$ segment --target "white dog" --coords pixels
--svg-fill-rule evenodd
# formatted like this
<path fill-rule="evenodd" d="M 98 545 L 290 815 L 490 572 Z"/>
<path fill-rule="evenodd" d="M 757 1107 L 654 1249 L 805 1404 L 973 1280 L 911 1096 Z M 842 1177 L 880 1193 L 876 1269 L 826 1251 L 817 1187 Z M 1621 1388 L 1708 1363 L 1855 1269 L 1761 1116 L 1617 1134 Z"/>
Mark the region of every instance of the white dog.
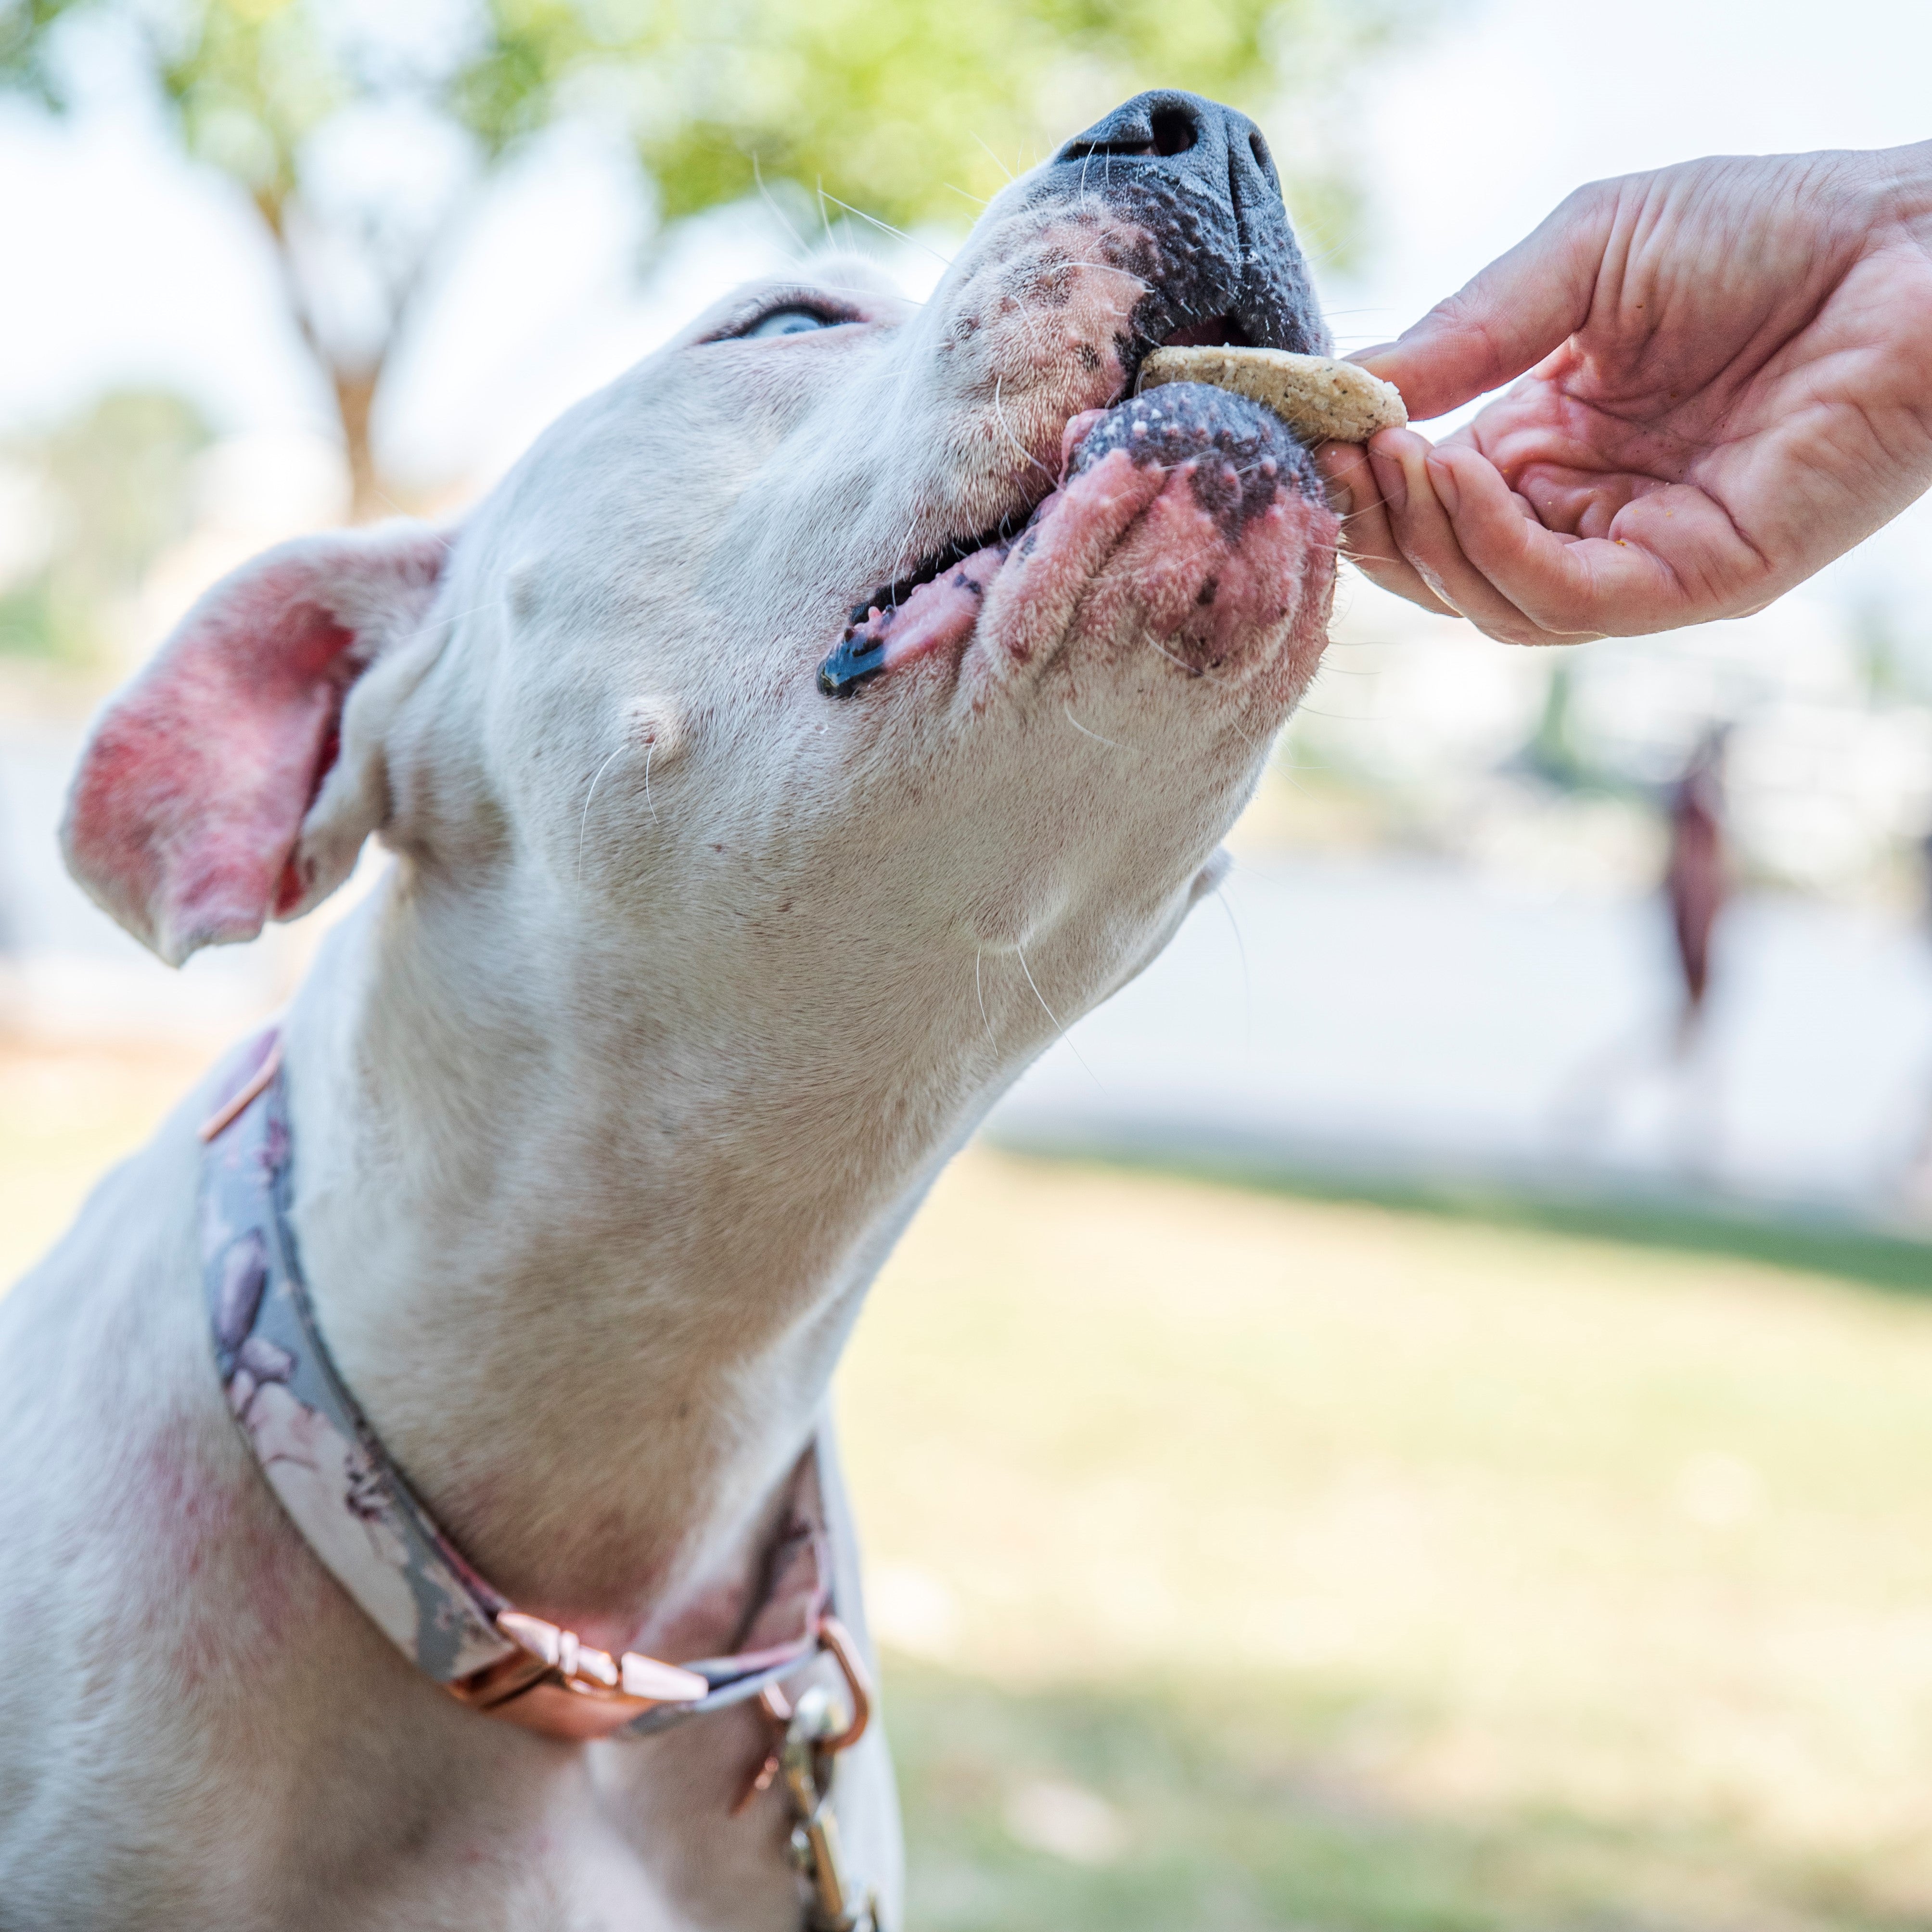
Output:
<path fill-rule="evenodd" d="M 396 855 L 382 886 L 334 933 L 280 1028 L 281 1075 L 262 1089 L 263 1041 L 217 1070 L 0 1310 L 0 1927 L 760 1928 L 898 1921 L 897 1820 L 878 1731 L 833 1757 L 855 1689 L 815 1651 L 859 1622 L 851 1540 L 822 1435 L 826 1382 L 871 1279 L 940 1166 L 1056 1032 L 1144 968 L 1218 874 L 1216 850 L 1322 650 L 1336 530 L 1305 452 L 1257 405 L 1191 385 L 1131 395 L 1138 358 L 1162 340 L 1325 347 L 1261 136 L 1226 110 L 1172 93 L 1134 100 L 1001 195 L 922 308 L 860 286 L 858 269 L 742 293 L 554 427 L 453 537 L 406 523 L 286 544 L 217 586 L 97 728 L 70 803 L 69 862 L 100 901 L 170 962 L 304 911 L 340 884 L 372 832 Z M 304 1385 L 290 1321 L 296 1276 L 367 1427 Z M 725 1660 L 696 1684 L 765 1690 L 649 1734 L 580 1738 L 691 1700 L 690 1659 Z M 844 1843 L 833 1874 L 811 1793 L 831 1783 Z"/>

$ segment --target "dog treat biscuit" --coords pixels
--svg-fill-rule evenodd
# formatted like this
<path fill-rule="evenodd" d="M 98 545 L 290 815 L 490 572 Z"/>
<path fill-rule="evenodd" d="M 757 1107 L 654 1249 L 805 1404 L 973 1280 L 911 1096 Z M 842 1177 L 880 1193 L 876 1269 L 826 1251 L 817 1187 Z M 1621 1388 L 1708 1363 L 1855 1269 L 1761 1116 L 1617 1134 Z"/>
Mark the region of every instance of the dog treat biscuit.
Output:
<path fill-rule="evenodd" d="M 1380 429 L 1406 424 L 1407 410 L 1398 389 L 1350 362 L 1259 347 L 1204 346 L 1159 349 L 1148 354 L 1142 364 L 1138 386 L 1142 391 L 1173 382 L 1197 382 L 1231 390 L 1270 408 L 1304 439 L 1364 443 Z"/>

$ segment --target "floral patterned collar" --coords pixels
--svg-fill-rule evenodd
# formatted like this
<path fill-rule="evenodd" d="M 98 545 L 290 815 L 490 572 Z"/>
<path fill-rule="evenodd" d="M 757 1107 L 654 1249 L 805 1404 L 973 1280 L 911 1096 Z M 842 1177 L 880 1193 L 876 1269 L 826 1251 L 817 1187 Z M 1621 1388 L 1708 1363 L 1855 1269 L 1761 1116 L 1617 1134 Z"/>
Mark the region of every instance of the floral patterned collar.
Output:
<path fill-rule="evenodd" d="M 760 1695 L 773 1713 L 784 1702 L 778 1683 L 826 1649 L 832 1652 L 863 1708 L 863 1672 L 830 1608 L 832 1570 L 817 1441 L 792 1472 L 784 1525 L 770 1553 L 752 1634 L 770 1640 L 731 1655 L 675 1665 L 630 1652 L 614 1658 L 556 1625 L 518 1611 L 468 1562 L 445 1534 L 368 1423 L 330 1358 L 305 1288 L 289 1218 L 292 1155 L 278 1035 L 270 1032 L 248 1048 L 248 1077 L 206 1126 L 201 1220 L 203 1276 L 217 1363 L 230 1411 L 270 1486 L 316 1555 L 383 1634 L 424 1673 L 472 1707 L 553 1736 L 577 1739 L 644 1733 Z"/>

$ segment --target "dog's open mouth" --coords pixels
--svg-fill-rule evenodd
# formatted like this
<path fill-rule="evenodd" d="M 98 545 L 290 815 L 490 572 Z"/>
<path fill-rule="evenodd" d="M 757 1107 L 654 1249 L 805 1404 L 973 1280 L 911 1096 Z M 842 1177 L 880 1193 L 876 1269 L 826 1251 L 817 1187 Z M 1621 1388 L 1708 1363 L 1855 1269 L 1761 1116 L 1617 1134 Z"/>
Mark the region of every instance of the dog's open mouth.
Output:
<path fill-rule="evenodd" d="M 1230 490 L 1238 502 L 1250 503 L 1258 490 L 1270 496 L 1277 478 L 1306 468 L 1306 454 L 1280 419 L 1258 405 L 1196 385 L 1172 385 L 1155 401 L 1134 396 L 1139 361 L 1155 347 L 1242 346 L 1251 340 L 1235 316 L 1228 314 L 1174 328 L 1161 344 L 1146 342 L 1132 360 L 1120 392 L 1106 407 L 1082 412 L 1064 427 L 1060 478 L 1051 493 L 1036 497 L 1017 481 L 1019 502 L 998 524 L 947 544 L 894 582 L 882 586 L 851 608 L 842 638 L 818 668 L 818 686 L 826 695 L 845 699 L 882 674 L 970 640 L 989 587 L 1016 548 L 1030 549 L 1032 531 L 1055 513 L 1072 478 L 1094 466 L 1086 446 L 1097 428 L 1108 426 L 1095 448 L 1124 450 L 1137 465 L 1156 462 L 1170 468 L 1195 464 L 1196 500 L 1225 526 Z M 1189 406 L 1180 392 L 1190 386 L 1228 406 Z"/>
<path fill-rule="evenodd" d="M 842 640 L 818 668 L 818 686 L 827 696 L 847 698 L 894 662 L 922 654 L 922 636 L 934 646 L 954 632 L 959 615 L 975 614 L 986 584 L 1004 560 L 1018 533 L 1042 507 L 1029 505 L 977 536 L 948 544 L 895 583 L 882 586 L 852 608 Z M 898 626 L 902 613 L 919 621 Z M 944 574 L 939 592 L 932 590 Z"/>

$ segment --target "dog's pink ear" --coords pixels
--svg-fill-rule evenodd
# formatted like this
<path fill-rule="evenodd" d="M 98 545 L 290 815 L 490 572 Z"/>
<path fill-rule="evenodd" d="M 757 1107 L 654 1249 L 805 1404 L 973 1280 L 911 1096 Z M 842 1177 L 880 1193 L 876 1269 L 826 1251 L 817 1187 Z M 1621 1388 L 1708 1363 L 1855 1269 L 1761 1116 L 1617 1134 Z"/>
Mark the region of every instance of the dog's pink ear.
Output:
<path fill-rule="evenodd" d="M 268 916 L 293 917 L 338 886 L 386 808 L 386 785 L 362 771 L 342 771 L 317 802 L 343 745 L 344 705 L 357 679 L 382 655 L 422 627 L 436 592 L 448 539 L 423 524 L 401 521 L 295 541 L 267 552 L 218 584 L 201 599 L 134 683 L 109 705 L 87 743 L 70 796 L 61 837 L 69 869 L 103 907 L 170 964 L 178 964 L 201 946 L 254 938 Z"/>

